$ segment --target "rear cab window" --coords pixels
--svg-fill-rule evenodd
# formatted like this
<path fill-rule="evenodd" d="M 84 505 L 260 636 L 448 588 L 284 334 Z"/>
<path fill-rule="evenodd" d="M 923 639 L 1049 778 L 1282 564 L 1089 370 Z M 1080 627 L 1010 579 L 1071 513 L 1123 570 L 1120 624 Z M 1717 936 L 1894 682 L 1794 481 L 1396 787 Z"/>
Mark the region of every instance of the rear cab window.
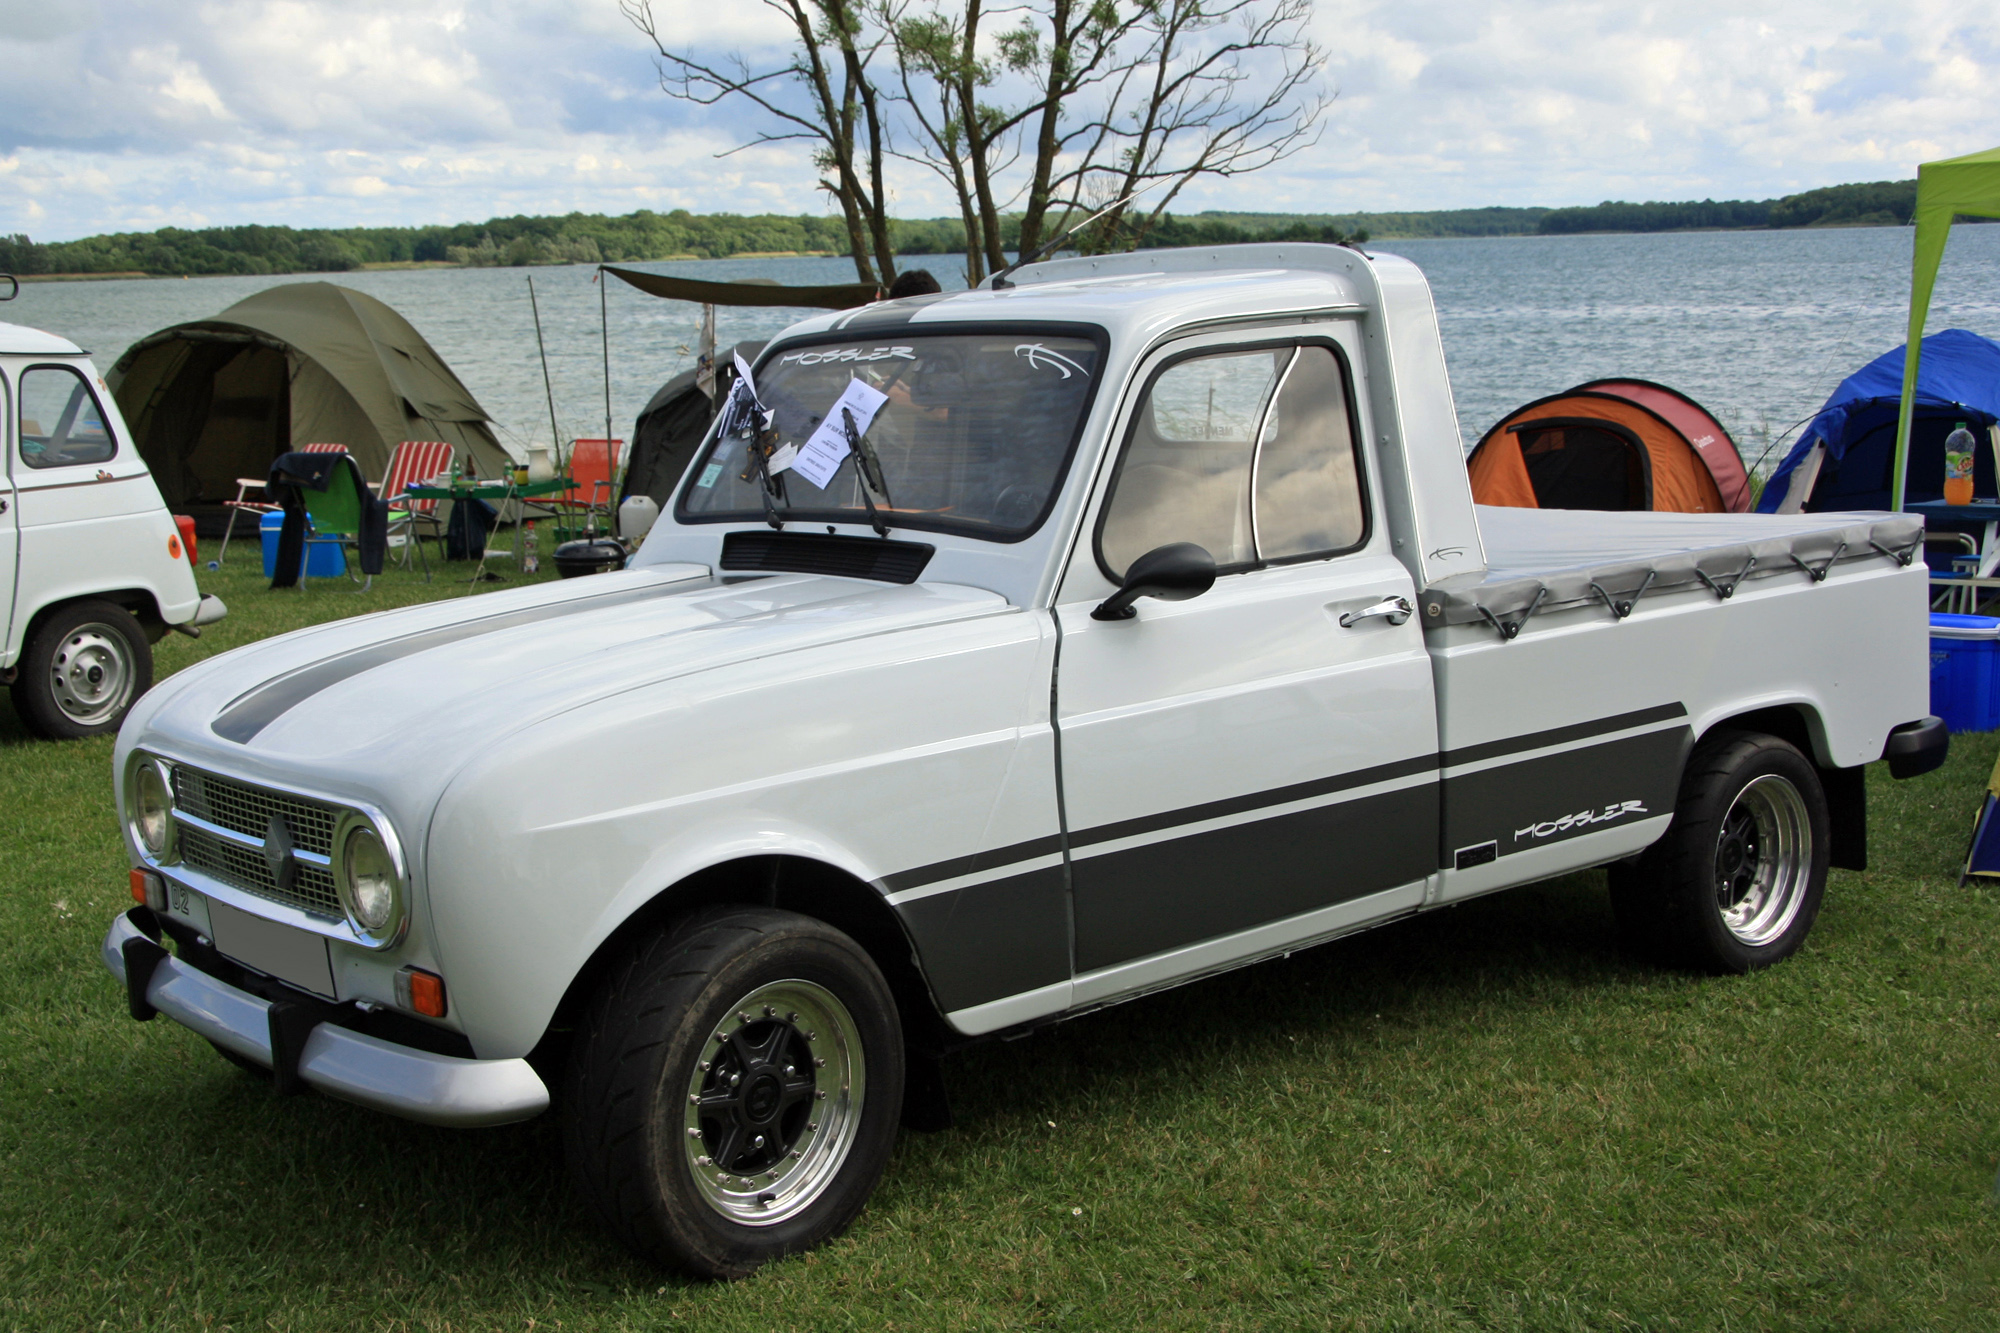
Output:
<path fill-rule="evenodd" d="M 73 367 L 62 365 L 35 365 L 24 370 L 19 377 L 18 441 L 21 460 L 32 469 L 97 464 L 112 460 L 118 450 L 100 403 L 86 378 Z"/>

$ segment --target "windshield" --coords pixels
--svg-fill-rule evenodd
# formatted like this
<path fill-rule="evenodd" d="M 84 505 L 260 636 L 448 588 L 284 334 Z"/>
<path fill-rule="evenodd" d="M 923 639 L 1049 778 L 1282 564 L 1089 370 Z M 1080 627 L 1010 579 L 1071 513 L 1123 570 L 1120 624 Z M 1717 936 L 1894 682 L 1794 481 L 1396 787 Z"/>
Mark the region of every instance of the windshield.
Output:
<path fill-rule="evenodd" d="M 1019 538 L 1038 526 L 1061 480 L 1095 385 L 1102 354 L 1098 343 L 1086 337 L 1017 328 L 1010 332 L 912 334 L 792 347 L 773 353 L 755 373 L 755 410 L 721 412 L 727 434 L 714 440 L 698 462 L 680 506 L 683 517 L 716 519 L 830 520 L 956 532 L 1002 540 Z"/>

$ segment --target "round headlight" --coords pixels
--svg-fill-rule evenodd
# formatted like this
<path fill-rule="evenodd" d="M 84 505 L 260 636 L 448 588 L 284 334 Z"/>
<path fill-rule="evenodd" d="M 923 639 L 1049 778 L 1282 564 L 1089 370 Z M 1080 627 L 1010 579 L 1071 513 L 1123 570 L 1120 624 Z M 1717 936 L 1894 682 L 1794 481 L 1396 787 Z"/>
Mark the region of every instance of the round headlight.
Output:
<path fill-rule="evenodd" d="M 355 926 L 366 935 L 381 937 L 392 933 L 399 920 L 401 887 L 394 862 L 379 833 L 366 823 L 357 823 L 346 832 L 341 851 L 341 885 L 346 906 Z"/>
<path fill-rule="evenodd" d="M 157 859 L 166 853 L 171 835 L 171 794 L 165 777 L 159 765 L 151 760 L 141 760 L 135 772 L 131 795 L 131 822 L 135 834 L 146 851 Z"/>

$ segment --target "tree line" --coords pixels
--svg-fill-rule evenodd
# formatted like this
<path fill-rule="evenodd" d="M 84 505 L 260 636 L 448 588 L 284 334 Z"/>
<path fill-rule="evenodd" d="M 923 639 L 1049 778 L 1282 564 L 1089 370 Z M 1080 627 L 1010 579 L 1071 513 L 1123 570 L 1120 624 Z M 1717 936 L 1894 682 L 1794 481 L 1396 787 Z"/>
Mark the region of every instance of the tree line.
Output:
<path fill-rule="evenodd" d="M 1715 201 L 1630 203 L 1607 201 L 1595 206 L 1554 209 L 1541 218 L 1536 229 L 1542 234 L 1569 234 L 1589 232 L 1651 232 L 1693 229 L 1789 228 L 1853 225 L 1908 225 L 1914 212 L 1917 182 L 1913 179 L 1832 186 L 1775 199 Z"/>

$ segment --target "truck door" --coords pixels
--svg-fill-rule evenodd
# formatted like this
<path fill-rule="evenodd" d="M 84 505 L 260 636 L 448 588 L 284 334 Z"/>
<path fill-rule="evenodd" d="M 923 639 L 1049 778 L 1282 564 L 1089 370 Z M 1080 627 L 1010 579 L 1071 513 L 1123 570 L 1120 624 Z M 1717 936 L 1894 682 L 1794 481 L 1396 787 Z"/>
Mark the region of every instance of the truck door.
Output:
<path fill-rule="evenodd" d="M 1169 347 L 1143 366 L 1056 606 L 1061 635 L 1056 704 L 1073 903 L 1076 1003 L 1091 1002 L 1330 934 L 1417 906 L 1436 863 L 1438 800 L 1434 693 L 1409 573 L 1391 552 L 1349 372 L 1351 334 L 1259 341 L 1214 336 Z M 1181 540 L 1205 546 L 1220 572 L 1209 592 L 1185 601 L 1142 600 L 1133 619 L 1097 621 L 1091 611 L 1141 553 Z"/>

